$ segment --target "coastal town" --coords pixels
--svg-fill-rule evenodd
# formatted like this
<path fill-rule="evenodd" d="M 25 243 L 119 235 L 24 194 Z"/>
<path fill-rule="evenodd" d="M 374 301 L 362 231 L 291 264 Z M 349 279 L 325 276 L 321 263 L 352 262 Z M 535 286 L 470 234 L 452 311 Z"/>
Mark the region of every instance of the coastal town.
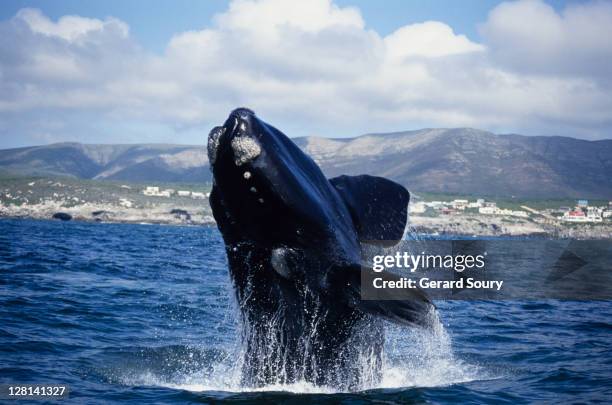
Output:
<path fill-rule="evenodd" d="M 97 222 L 116 222 L 154 224 L 205 225 L 214 223 L 208 200 L 211 185 L 162 183 L 156 184 L 129 184 L 91 180 L 34 178 L 28 179 L 20 177 L 3 181 L 0 187 L 0 217 L 18 217 L 23 218 L 73 220 Z M 597 238 L 612 238 L 612 201 L 560 200 L 541 201 L 469 197 L 457 198 L 435 198 L 414 193 L 409 208 L 409 228 L 411 232 L 422 234 L 450 234 L 476 236 L 498 236 L 543 235 L 555 237 Z"/>
<path fill-rule="evenodd" d="M 422 199 L 411 203 L 409 207 L 410 223 L 416 232 L 431 234 L 458 234 L 474 236 L 493 236 L 506 235 L 510 236 L 529 235 L 538 235 L 565 238 L 612 238 L 612 201 L 600 201 L 593 203 L 583 199 L 572 201 L 524 201 L 506 200 L 494 201 L 477 198 L 475 199 L 430 200 Z"/>
<path fill-rule="evenodd" d="M 528 218 L 532 215 L 538 215 L 548 219 L 572 223 L 600 223 L 606 220 L 612 220 L 612 200 L 605 205 L 591 206 L 587 200 L 577 200 L 575 207 L 563 206 L 556 208 L 549 208 L 541 210 L 534 209 L 526 205 L 521 205 L 519 209 L 510 209 L 498 207 L 496 202 L 480 198 L 470 202 L 468 199 L 455 199 L 451 201 L 421 201 L 410 205 L 409 212 L 414 215 L 421 215 L 426 214 L 429 209 L 431 213 L 438 213 L 442 215 L 456 215 L 464 213 L 477 213 L 483 215 L 491 215 L 522 218 Z"/>
<path fill-rule="evenodd" d="M 184 197 L 189 197 L 193 199 L 205 199 L 209 197 L 209 193 L 187 190 L 176 190 L 171 188 L 167 188 L 162 190 L 157 186 L 146 186 L 142 192 L 142 194 L 146 196 L 163 197 L 169 198 L 173 196 Z"/>

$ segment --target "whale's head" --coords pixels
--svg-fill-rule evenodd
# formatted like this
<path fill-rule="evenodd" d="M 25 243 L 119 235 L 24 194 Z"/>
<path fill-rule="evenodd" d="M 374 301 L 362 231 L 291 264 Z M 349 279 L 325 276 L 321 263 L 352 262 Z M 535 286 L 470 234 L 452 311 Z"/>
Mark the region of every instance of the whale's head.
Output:
<path fill-rule="evenodd" d="M 282 132 L 258 118 L 254 112 L 246 108 L 239 108 L 231 112 L 224 125 L 211 129 L 208 140 L 208 156 L 214 179 L 214 185 L 211 201 L 213 212 L 223 212 L 227 218 L 216 218 L 218 223 L 231 222 L 233 229 L 243 238 L 272 246 L 283 244 L 299 244 L 309 240 L 320 239 L 327 232 L 340 230 L 344 234 L 353 232 L 349 213 L 315 162 L 300 149 Z M 215 210 L 215 205 L 223 204 L 223 209 Z"/>

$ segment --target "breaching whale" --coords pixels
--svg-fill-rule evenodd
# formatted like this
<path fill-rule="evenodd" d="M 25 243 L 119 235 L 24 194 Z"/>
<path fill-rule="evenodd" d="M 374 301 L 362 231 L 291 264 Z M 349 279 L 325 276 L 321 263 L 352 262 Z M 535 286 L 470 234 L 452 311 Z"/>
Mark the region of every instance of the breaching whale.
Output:
<path fill-rule="evenodd" d="M 383 340 L 382 319 L 413 325 L 426 325 L 432 305 L 423 293 L 416 290 L 412 299 L 401 301 L 366 301 L 360 299 L 361 241 L 396 241 L 402 238 L 406 223 L 409 194 L 405 188 L 387 179 L 365 175 L 338 177 L 328 180 L 315 162 L 279 130 L 261 120 L 250 109 L 240 108 L 232 111 L 223 125 L 212 129 L 208 139 L 208 155 L 214 179 L 210 202 L 215 220 L 224 240 L 230 272 L 241 314 L 244 355 L 242 369 L 242 385 L 252 387 L 273 384 L 287 384 L 302 381 L 349 390 L 373 383 L 379 378 Z"/>

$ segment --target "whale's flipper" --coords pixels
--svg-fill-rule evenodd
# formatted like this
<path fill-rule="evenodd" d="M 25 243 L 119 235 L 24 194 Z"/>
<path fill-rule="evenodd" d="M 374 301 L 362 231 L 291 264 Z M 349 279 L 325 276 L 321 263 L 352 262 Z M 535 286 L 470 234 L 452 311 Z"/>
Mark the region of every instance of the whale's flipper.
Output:
<path fill-rule="evenodd" d="M 359 237 L 361 241 L 382 241 L 395 242 L 402 239 L 407 219 L 407 209 L 410 197 L 409 193 L 403 186 L 384 178 L 366 175 L 352 176 L 343 175 L 329 180 L 345 202 L 348 208 Z"/>
<path fill-rule="evenodd" d="M 358 176 L 340 176 L 329 180 L 347 205 L 360 240 L 367 243 L 381 243 L 385 245 L 395 245 L 403 236 L 407 220 L 407 211 L 410 195 L 403 186 L 384 178 L 366 175 Z M 429 326 L 431 319 L 430 313 L 434 306 L 423 291 L 419 289 L 403 289 L 399 296 L 390 289 L 377 289 L 374 297 L 362 299 L 361 282 L 371 282 L 371 273 L 357 264 L 335 267 L 330 274 L 330 279 L 344 290 L 350 303 L 362 311 L 401 324 Z M 390 281 L 398 281 L 400 277 L 390 272 L 381 272 L 374 275 Z"/>
<path fill-rule="evenodd" d="M 380 317 L 399 324 L 426 327 L 431 326 L 431 313 L 435 307 L 425 293 L 419 288 L 385 289 L 375 289 L 371 286 L 362 286 L 362 282 L 369 283 L 375 278 L 381 278 L 386 281 L 399 282 L 401 276 L 387 271 L 372 273 L 370 269 L 355 264 L 353 265 L 335 267 L 331 273 L 329 279 L 334 285 L 335 290 L 344 292 L 351 305 L 366 313 Z"/>
<path fill-rule="evenodd" d="M 419 287 L 414 288 L 390 289 L 376 289 L 375 296 L 368 299 L 362 299 L 359 301 L 358 308 L 365 312 L 373 314 L 384 318 L 395 323 L 428 327 L 432 325 L 432 319 L 431 314 L 435 307 L 428 297 Z M 375 277 L 379 277 L 387 281 L 392 281 L 399 282 L 400 276 L 390 272 L 384 271 L 368 277 L 362 277 L 361 282 L 370 282 Z M 370 291 L 374 288 L 370 287 Z"/>

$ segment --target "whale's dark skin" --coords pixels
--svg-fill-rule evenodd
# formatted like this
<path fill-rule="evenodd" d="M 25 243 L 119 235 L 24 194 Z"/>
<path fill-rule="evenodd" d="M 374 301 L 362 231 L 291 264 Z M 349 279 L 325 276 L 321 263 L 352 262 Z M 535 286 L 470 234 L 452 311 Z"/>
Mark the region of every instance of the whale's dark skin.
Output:
<path fill-rule="evenodd" d="M 381 318 L 411 325 L 426 325 L 431 304 L 425 295 L 416 290 L 411 301 L 361 301 L 359 292 L 361 269 L 361 240 L 400 240 L 405 228 L 409 195 L 405 188 L 389 180 L 370 176 L 343 176 L 328 180 L 314 161 L 281 132 L 258 118 L 251 110 L 242 108 L 233 111 L 222 127 L 213 128 L 209 136 L 209 158 L 214 179 L 210 202 L 216 222 L 225 242 L 229 267 L 242 317 L 245 349 L 242 380 L 245 386 L 260 386 L 272 383 L 286 384 L 301 380 L 342 389 L 351 389 L 363 385 L 364 380 L 377 380 L 384 337 Z M 361 370 L 365 357 L 373 372 L 366 376 Z"/>

